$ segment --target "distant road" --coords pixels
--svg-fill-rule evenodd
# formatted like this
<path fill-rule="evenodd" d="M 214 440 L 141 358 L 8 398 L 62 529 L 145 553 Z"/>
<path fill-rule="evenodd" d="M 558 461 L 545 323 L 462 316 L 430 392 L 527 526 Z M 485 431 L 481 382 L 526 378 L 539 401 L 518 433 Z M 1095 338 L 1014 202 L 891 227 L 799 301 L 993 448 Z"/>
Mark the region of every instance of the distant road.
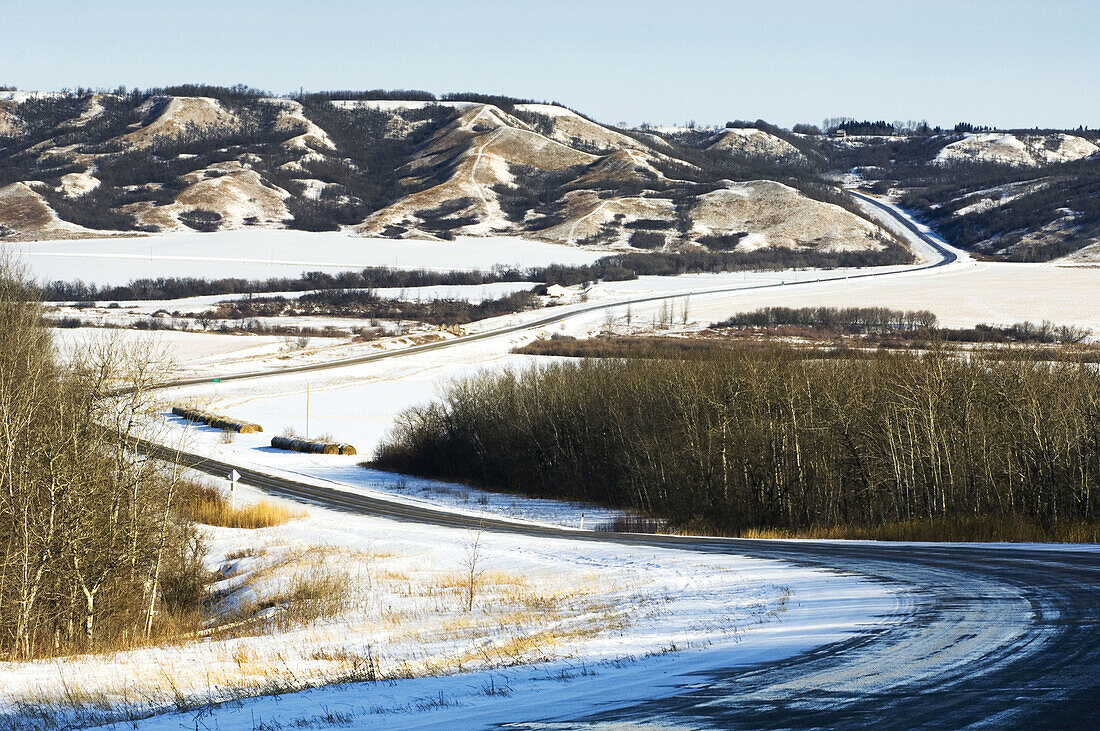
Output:
<path fill-rule="evenodd" d="M 926 234 L 908 217 L 899 213 L 896 209 L 888 206 L 875 198 L 853 190 L 847 189 L 851 195 L 885 212 L 926 243 L 933 247 L 940 255 L 942 259 L 926 268 L 932 268 L 949 264 L 955 262 L 958 258 L 957 254 L 944 246 L 935 239 Z"/>
<path fill-rule="evenodd" d="M 958 259 L 956 254 L 922 231 L 908 218 L 872 197 L 853 191 L 848 191 L 854 196 L 880 209 L 899 222 L 937 252 L 939 258 L 935 261 L 900 270 L 877 271 L 873 268 L 857 274 L 822 276 L 816 279 L 788 282 L 735 285 L 689 290 L 625 299 L 617 299 L 580 306 L 563 306 L 553 314 L 519 324 L 504 326 L 478 333 L 416 346 L 311 364 L 198 378 L 177 379 L 159 384 L 157 388 L 169 388 L 205 384 L 216 378 L 219 382 L 227 382 L 334 369 L 429 352 L 487 339 L 540 328 L 583 315 L 634 305 L 718 294 L 756 290 L 798 287 L 816 283 L 886 276 L 899 276 L 949 265 Z"/>

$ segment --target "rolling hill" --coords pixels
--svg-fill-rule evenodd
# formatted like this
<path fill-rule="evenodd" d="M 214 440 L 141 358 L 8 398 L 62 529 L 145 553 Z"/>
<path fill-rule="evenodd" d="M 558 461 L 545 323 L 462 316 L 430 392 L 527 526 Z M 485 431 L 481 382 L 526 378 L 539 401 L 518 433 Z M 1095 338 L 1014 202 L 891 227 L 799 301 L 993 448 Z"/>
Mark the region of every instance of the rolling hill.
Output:
<path fill-rule="evenodd" d="M 320 94 L 281 99 L 239 88 L 179 87 L 126 94 L 34 94 L 7 92 L 0 96 L 0 239 L 20 241 L 165 232 L 202 232 L 248 227 L 344 230 L 354 235 L 447 240 L 457 236 L 512 235 L 619 250 L 675 250 L 712 248 L 743 251 L 782 247 L 812 252 L 863 251 L 870 256 L 899 245 L 868 219 L 845 191 L 822 180 L 819 155 L 812 160 L 786 140 L 754 128 L 688 138 L 605 126 L 560 105 L 467 94 L 435 99 L 422 94 Z"/>
<path fill-rule="evenodd" d="M 1072 261 L 1090 260 L 1100 244 L 1100 143 L 1096 132 L 1083 129 L 1074 131 L 1034 130 L 955 132 L 928 130 L 919 133 L 845 136 L 836 137 L 820 135 L 809 138 L 836 174 L 848 176 L 880 193 L 894 195 L 948 241 L 987 256 L 1013 261 L 1045 261 L 1069 256 Z"/>

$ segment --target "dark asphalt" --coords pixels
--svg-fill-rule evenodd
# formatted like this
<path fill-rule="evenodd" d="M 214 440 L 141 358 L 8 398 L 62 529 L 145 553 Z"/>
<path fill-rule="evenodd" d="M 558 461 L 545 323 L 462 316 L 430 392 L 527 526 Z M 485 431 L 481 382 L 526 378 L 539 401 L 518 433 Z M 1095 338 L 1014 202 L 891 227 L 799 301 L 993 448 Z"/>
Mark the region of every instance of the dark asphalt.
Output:
<path fill-rule="evenodd" d="M 989 547 L 961 544 L 928 546 L 866 543 L 732 541 L 695 544 L 693 550 L 728 552 L 868 575 L 897 584 L 918 597 L 917 609 L 906 621 L 874 630 L 794 658 L 765 665 L 729 669 L 696 677 L 684 693 L 597 715 L 585 721 L 665 721 L 694 728 L 751 729 L 809 728 L 950 729 L 973 727 L 1006 728 L 1100 728 L 1100 553 L 1079 549 L 1052 551 L 1037 547 Z"/>

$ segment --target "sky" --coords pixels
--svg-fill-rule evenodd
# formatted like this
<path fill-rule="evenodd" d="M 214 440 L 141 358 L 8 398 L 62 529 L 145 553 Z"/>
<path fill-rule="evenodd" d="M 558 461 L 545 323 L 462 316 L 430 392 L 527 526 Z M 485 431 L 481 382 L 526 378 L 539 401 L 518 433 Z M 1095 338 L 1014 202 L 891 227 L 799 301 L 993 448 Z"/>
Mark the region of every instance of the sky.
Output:
<path fill-rule="evenodd" d="M 451 1 L 355 2 L 348 0 L 105 0 L 2 2 L 3 41 L 0 45 L 0 84 L 27 90 L 164 86 L 177 83 L 244 84 L 278 93 L 306 90 L 395 88 L 496 93 L 564 103 L 606 123 L 721 124 L 733 119 L 763 119 L 785 126 L 839 116 L 892 120 L 924 119 L 947 127 L 961 121 L 1004 127 L 1100 127 L 1100 13 L 1094 0 L 971 0 L 902 2 L 851 0 L 660 0 Z"/>

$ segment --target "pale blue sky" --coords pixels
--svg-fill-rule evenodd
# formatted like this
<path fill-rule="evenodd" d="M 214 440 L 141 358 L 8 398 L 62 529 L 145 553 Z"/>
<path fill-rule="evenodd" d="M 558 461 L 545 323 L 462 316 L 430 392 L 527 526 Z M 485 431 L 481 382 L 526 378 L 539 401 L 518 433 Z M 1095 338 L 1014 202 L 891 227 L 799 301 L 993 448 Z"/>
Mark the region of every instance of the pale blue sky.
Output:
<path fill-rule="evenodd" d="M 763 118 L 786 126 L 829 116 L 895 119 L 923 118 L 946 125 L 962 120 L 1006 126 L 1100 127 L 1100 7 L 1090 0 L 824 1 L 719 2 L 710 0 L 505 2 L 492 0 L 383 2 L 255 0 L 109 0 L 0 2 L 0 83 L 27 89 L 74 87 L 156 86 L 178 83 L 245 84 L 274 91 L 358 88 L 418 88 L 437 92 L 474 90 L 561 101 L 605 122 L 720 123 L 736 118 Z"/>

